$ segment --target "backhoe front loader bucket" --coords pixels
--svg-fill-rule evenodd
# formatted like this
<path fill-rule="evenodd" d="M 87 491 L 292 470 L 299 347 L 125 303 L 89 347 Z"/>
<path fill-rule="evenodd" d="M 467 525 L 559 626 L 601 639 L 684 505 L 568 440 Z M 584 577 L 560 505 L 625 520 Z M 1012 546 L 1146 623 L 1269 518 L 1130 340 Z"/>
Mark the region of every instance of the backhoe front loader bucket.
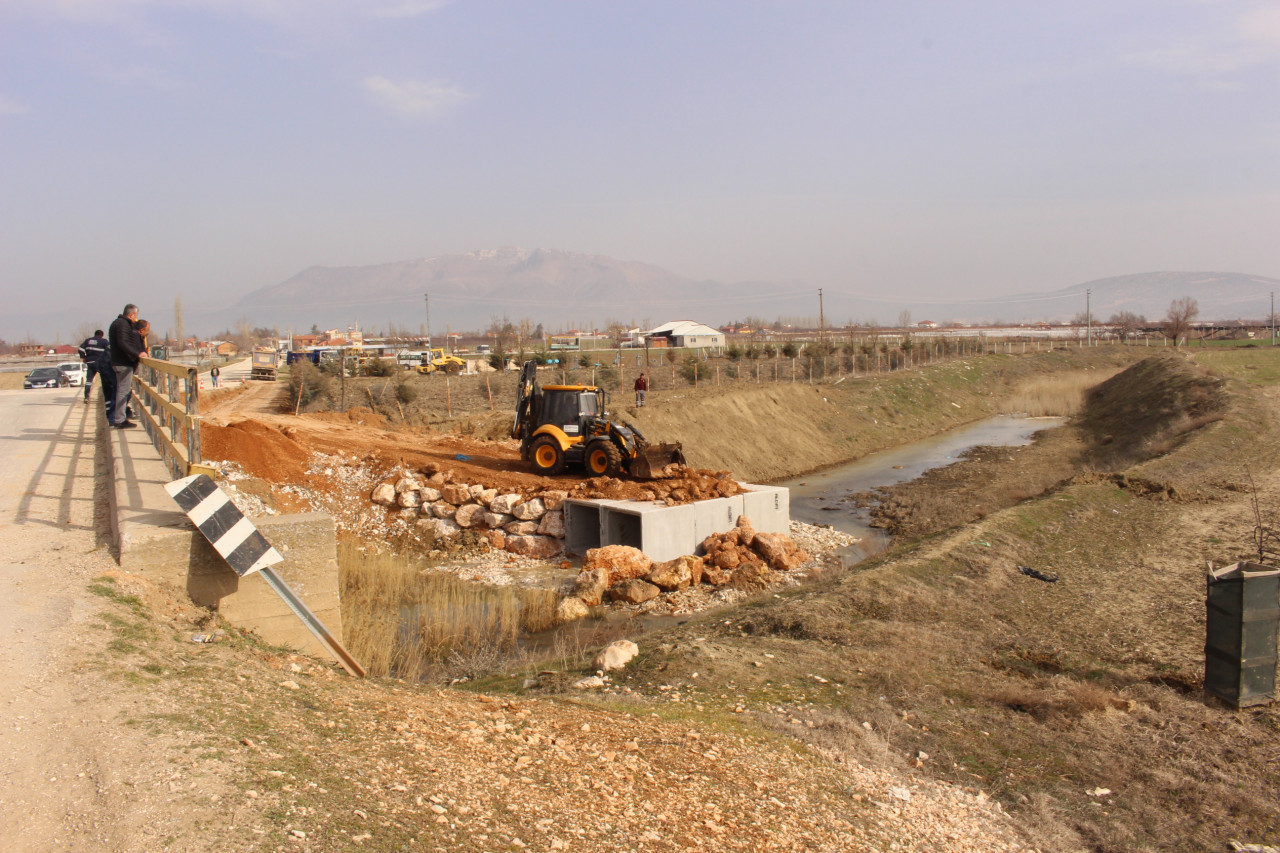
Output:
<path fill-rule="evenodd" d="M 668 467 L 672 465 L 685 465 L 686 461 L 682 451 L 682 444 L 675 442 L 647 446 L 637 452 L 636 457 L 630 461 L 629 472 L 632 477 L 640 479 L 658 479 L 668 475 Z"/>

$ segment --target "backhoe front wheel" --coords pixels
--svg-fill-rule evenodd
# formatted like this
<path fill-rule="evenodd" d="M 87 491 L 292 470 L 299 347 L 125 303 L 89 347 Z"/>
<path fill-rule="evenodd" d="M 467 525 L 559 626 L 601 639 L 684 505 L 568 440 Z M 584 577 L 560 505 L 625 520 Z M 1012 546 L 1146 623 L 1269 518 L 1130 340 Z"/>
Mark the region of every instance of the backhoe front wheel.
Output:
<path fill-rule="evenodd" d="M 585 460 L 587 469 L 592 476 L 602 476 L 615 477 L 621 472 L 622 459 L 621 452 L 610 440 L 596 440 L 587 447 Z"/>
<path fill-rule="evenodd" d="M 549 476 L 554 476 L 562 473 L 565 467 L 565 456 L 557 440 L 553 436 L 544 435 L 535 439 L 531 446 L 530 455 L 534 468 L 541 474 Z"/>

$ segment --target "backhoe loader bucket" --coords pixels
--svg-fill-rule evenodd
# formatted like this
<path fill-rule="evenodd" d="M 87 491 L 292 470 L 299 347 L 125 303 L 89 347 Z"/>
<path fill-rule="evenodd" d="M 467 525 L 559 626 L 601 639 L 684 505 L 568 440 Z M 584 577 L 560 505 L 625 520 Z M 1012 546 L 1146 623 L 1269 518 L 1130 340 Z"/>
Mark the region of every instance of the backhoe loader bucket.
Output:
<path fill-rule="evenodd" d="M 675 442 L 647 446 L 637 452 L 636 458 L 632 459 L 629 468 L 631 476 L 640 479 L 656 479 L 666 476 L 668 466 L 675 464 L 683 466 L 687 463 L 682 452 L 682 444 Z"/>

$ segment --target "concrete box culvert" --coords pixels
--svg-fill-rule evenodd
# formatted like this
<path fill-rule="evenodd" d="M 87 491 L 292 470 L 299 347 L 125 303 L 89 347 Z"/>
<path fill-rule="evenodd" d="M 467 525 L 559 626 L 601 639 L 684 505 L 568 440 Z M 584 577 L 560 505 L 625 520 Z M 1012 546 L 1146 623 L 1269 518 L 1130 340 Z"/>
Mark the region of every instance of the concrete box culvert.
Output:
<path fill-rule="evenodd" d="M 789 490 L 784 487 L 742 484 L 746 491 L 738 495 L 670 506 L 661 503 L 594 499 L 567 499 L 564 504 L 565 551 L 583 555 L 588 549 L 612 545 L 626 545 L 639 549 L 657 563 L 697 552 L 703 540 L 711 534 L 727 532 L 735 527 L 740 516 L 746 515 L 756 531 L 789 534 Z"/>

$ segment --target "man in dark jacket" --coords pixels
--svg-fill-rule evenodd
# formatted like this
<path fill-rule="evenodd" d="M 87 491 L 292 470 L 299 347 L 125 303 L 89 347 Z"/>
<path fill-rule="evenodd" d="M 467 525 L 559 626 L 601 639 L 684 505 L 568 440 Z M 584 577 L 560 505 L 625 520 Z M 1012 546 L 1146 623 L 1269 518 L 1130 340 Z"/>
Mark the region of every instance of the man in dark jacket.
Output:
<path fill-rule="evenodd" d="M 86 377 L 84 383 L 84 402 L 89 403 L 91 388 L 95 375 L 100 376 L 109 417 L 114 404 L 114 393 L 115 389 L 114 374 L 110 363 L 109 342 L 103 335 L 103 330 L 97 329 L 92 336 L 85 339 L 79 347 L 80 355 L 86 366 Z"/>
<path fill-rule="evenodd" d="M 132 389 L 133 376 L 143 352 L 143 342 L 134 325 L 138 317 L 137 305 L 127 304 L 122 313 L 111 324 L 108 332 L 111 364 L 116 380 L 116 392 L 114 396 L 114 408 L 110 417 L 111 426 L 118 428 L 135 428 L 137 423 L 128 420 L 126 416 Z"/>

